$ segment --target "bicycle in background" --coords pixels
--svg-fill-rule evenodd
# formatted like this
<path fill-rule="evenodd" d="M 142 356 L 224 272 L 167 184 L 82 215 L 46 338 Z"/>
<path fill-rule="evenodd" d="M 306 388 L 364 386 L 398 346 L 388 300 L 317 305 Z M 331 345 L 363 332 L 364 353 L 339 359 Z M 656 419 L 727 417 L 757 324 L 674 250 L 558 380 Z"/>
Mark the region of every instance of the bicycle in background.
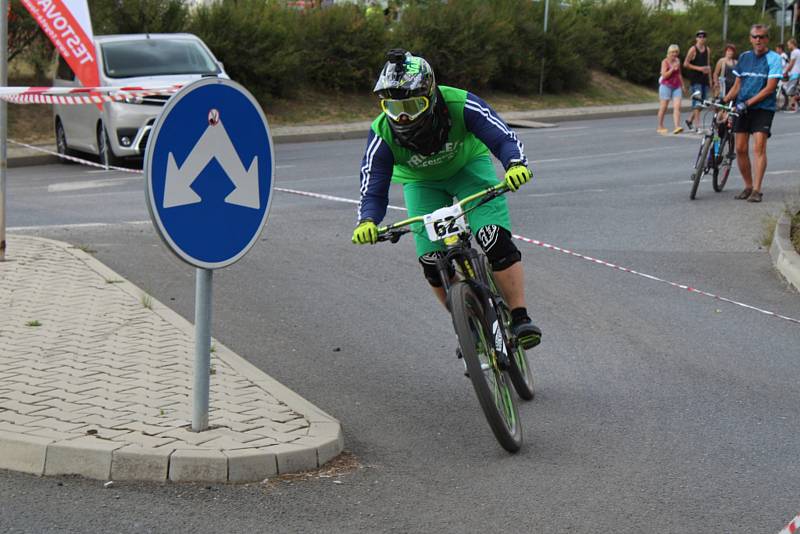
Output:
<path fill-rule="evenodd" d="M 518 452 L 522 443 L 522 430 L 517 404 L 511 392 L 511 384 L 521 399 L 530 400 L 534 397 L 533 376 L 525 351 L 512 334 L 510 310 L 494 280 L 491 268 L 485 254 L 471 245 L 472 234 L 464 216 L 475 208 L 508 191 L 507 186 L 503 183 L 428 214 L 407 219 L 378 229 L 378 241 L 397 242 L 404 233 L 426 231 L 430 240 L 443 242 L 446 248 L 437 262 L 438 272 L 447 295 L 447 302 L 467 372 L 486 418 L 496 438 L 508 452 Z M 454 268 L 457 276 L 450 278 Z"/>
<path fill-rule="evenodd" d="M 700 92 L 692 95 L 693 100 L 700 102 L 700 107 L 709 110 L 713 110 L 710 127 L 706 129 L 704 123 L 703 135 L 695 162 L 693 172 L 691 176 L 692 184 L 690 199 L 695 200 L 701 178 L 707 174 L 712 173 L 712 185 L 715 192 L 722 192 L 727 182 L 735 156 L 735 136 L 733 130 L 733 122 L 738 116 L 732 105 L 725 105 L 717 101 L 699 99 Z"/>

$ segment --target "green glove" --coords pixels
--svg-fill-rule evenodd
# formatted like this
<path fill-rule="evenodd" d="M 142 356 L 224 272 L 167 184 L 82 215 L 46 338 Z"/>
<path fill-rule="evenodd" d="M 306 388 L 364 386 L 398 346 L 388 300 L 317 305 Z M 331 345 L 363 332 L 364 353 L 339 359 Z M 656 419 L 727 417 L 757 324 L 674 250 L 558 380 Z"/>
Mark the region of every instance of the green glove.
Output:
<path fill-rule="evenodd" d="M 359 245 L 368 244 L 376 244 L 378 235 L 377 227 L 372 220 L 366 219 L 368 220 L 361 221 L 355 229 L 353 233 L 352 242 Z"/>
<path fill-rule="evenodd" d="M 521 164 L 514 164 L 507 169 L 505 176 L 505 183 L 512 192 L 516 192 L 522 185 L 530 181 L 532 177 L 531 171 L 525 166 Z"/>

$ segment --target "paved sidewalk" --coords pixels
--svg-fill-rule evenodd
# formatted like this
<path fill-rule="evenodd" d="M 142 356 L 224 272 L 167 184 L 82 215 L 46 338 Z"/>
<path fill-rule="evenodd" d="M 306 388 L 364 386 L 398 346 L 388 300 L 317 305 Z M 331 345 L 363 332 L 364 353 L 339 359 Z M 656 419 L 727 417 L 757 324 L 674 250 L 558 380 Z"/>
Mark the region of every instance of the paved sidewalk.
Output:
<path fill-rule="evenodd" d="M 10 255 L 0 268 L 0 468 L 47 475 L 77 474 L 96 479 L 132 479 L 219 482 L 259 481 L 277 474 L 317 468 L 339 454 L 343 448 L 341 424 L 217 342 L 212 354 L 210 430 L 198 433 L 190 432 L 193 346 L 193 325 L 85 253 L 64 243 L 40 238 L 13 235 L 8 237 Z"/>

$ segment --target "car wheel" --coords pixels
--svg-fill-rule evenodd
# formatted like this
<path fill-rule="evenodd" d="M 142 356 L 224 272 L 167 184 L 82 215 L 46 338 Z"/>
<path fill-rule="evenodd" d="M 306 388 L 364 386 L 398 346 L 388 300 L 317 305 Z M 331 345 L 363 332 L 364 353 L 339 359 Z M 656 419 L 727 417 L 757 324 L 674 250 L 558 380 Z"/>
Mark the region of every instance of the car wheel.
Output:
<path fill-rule="evenodd" d="M 72 154 L 68 147 L 65 132 L 62 124 L 60 120 L 57 120 L 56 123 L 55 128 L 56 146 L 58 154 L 62 156 L 67 156 Z M 68 164 L 72 162 L 64 158 L 60 158 L 60 162 Z"/>
<path fill-rule="evenodd" d="M 118 160 L 113 153 L 106 129 L 102 123 L 100 123 L 97 129 L 98 153 L 99 159 L 101 164 L 107 167 L 110 166 L 115 166 L 118 164 Z"/>

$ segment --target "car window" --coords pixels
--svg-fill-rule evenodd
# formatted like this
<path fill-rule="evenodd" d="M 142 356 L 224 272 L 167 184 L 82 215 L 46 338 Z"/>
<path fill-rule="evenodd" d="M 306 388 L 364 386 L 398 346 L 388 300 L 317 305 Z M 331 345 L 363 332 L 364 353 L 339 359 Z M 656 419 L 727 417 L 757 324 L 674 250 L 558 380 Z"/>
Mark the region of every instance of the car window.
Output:
<path fill-rule="evenodd" d="M 57 79 L 69 81 L 74 81 L 75 76 L 72 70 L 64 58 L 59 55 L 58 58 L 58 63 L 56 75 Z"/>
<path fill-rule="evenodd" d="M 108 42 L 101 45 L 105 74 L 112 78 L 120 78 L 165 75 L 188 74 L 219 74 L 219 67 L 200 43 L 192 40 L 180 39 L 171 40 L 165 39 L 140 39 L 136 40 Z"/>

